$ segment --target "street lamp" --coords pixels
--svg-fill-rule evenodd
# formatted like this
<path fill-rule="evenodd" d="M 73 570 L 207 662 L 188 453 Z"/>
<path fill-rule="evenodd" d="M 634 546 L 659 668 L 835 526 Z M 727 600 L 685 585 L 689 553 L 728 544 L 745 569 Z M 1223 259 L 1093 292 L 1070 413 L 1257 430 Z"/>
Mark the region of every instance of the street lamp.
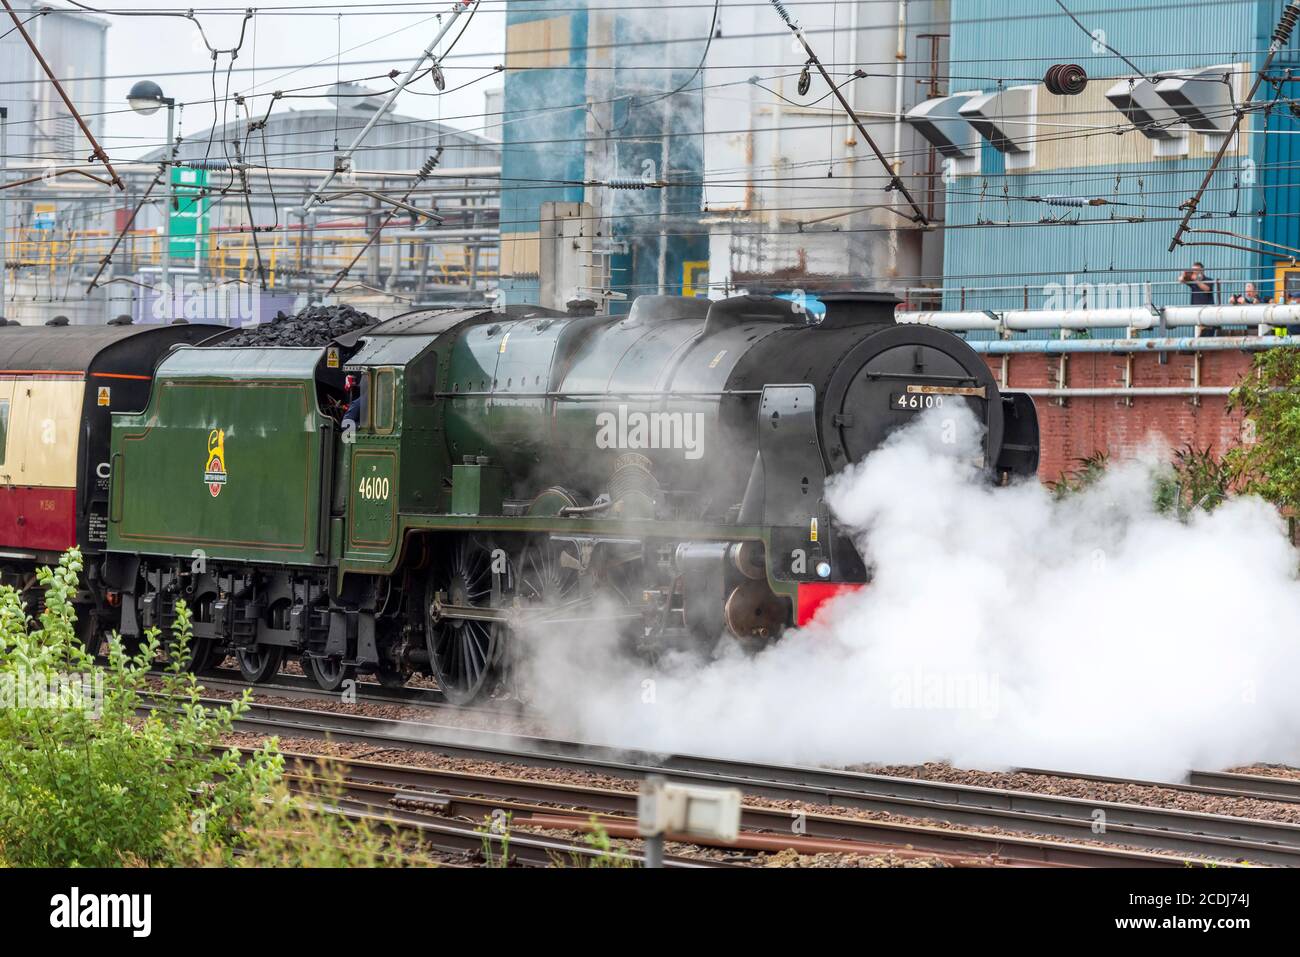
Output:
<path fill-rule="evenodd" d="M 144 116 L 152 115 L 165 105 L 168 111 L 166 147 L 162 163 L 163 174 L 166 178 L 166 206 L 164 212 L 164 240 L 162 254 L 162 288 L 167 300 L 165 318 L 170 318 L 172 298 L 170 284 L 171 217 L 174 202 L 171 167 L 174 149 L 174 122 L 175 100 L 165 96 L 160 86 L 151 80 L 140 80 L 133 85 L 127 96 L 127 102 L 133 111 Z"/>

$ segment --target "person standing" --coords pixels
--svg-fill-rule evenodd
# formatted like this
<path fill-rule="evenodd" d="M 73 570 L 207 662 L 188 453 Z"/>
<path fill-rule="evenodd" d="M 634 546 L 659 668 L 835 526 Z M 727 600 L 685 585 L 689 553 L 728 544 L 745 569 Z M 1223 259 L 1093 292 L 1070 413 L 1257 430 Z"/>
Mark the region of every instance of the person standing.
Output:
<path fill-rule="evenodd" d="M 1179 281 L 1188 286 L 1190 293 L 1190 305 L 1213 305 L 1215 301 L 1214 290 L 1214 281 L 1206 275 L 1204 265 L 1199 262 L 1194 262 L 1191 269 L 1182 272 Z"/>

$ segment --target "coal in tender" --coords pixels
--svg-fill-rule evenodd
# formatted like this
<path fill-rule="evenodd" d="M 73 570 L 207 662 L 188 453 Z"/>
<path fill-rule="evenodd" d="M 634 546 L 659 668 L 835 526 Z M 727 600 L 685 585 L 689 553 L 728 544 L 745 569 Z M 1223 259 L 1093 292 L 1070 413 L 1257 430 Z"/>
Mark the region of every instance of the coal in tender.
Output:
<path fill-rule="evenodd" d="M 222 342 L 222 346 L 241 347 L 293 346 L 306 347 L 324 346 L 334 339 L 375 325 L 379 320 L 348 305 L 332 306 L 310 306 L 291 316 L 280 312 L 270 321 L 245 328 Z"/>

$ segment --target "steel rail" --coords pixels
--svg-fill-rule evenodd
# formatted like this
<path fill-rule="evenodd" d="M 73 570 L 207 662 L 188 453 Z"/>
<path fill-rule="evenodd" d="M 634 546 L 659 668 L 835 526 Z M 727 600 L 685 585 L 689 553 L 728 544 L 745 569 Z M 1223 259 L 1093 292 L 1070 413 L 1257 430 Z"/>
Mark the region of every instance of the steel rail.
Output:
<path fill-rule="evenodd" d="M 678 781 L 737 787 L 757 797 L 855 808 L 972 826 L 997 827 L 1037 834 L 1102 841 L 1155 850 L 1284 866 L 1300 866 L 1300 825 L 1202 813 L 835 770 L 750 763 L 689 755 L 664 755 L 504 733 L 254 703 L 235 725 L 240 729 L 324 739 L 537 767 L 557 767 L 638 780 L 650 770 Z"/>
<path fill-rule="evenodd" d="M 1225 789 L 1233 793 L 1266 800 L 1300 802 L 1300 779 L 1249 773 L 1229 772 L 1215 772 L 1192 770 L 1188 776 L 1189 784 L 1212 789 Z"/>
<path fill-rule="evenodd" d="M 556 866 L 566 858 L 589 860 L 607 857 L 631 863 L 644 863 L 644 855 L 629 851 L 605 853 L 582 842 L 553 837 L 513 832 L 508 835 L 485 828 L 475 828 L 435 821 L 426 816 L 391 808 L 377 809 L 368 803 L 331 798 L 312 805 L 315 809 L 365 823 L 373 830 L 417 835 L 421 842 L 441 851 L 455 853 L 483 853 L 485 844 L 491 845 L 502 858 L 514 859 L 536 866 Z M 665 856 L 664 867 L 690 869 L 729 866 L 726 862 Z"/>
<path fill-rule="evenodd" d="M 743 805 L 741 825 L 747 832 L 765 837 L 770 849 L 807 847 L 799 838 L 840 844 L 816 848 L 830 852 L 922 854 L 973 860 L 995 859 L 1022 864 L 1062 866 L 1120 866 L 1153 867 L 1185 866 L 1197 863 L 1191 859 L 1104 847 L 1079 845 L 1031 838 L 988 834 L 893 821 L 881 821 Z M 637 794 L 630 792 L 569 782 L 555 782 L 438 768 L 416 767 L 355 759 L 290 753 L 285 757 L 311 765 L 319 762 L 342 770 L 349 793 L 373 792 L 391 804 L 425 806 L 433 813 L 470 817 L 476 812 L 488 817 L 506 801 L 516 802 L 504 809 L 534 816 L 554 816 L 558 806 L 580 808 L 633 821 L 637 812 Z M 669 837 L 685 843 L 698 843 L 698 838 Z M 529 819 L 516 814 L 512 819 L 527 824 Z"/>
<path fill-rule="evenodd" d="M 1157 788 L 1214 797 L 1255 799 L 1286 803 L 1300 803 L 1300 780 L 1262 775 L 1191 770 L 1184 781 L 1172 782 L 1126 778 L 1084 773 L 1033 768 L 1016 768 L 1013 773 L 1018 773 L 1112 784 Z"/>

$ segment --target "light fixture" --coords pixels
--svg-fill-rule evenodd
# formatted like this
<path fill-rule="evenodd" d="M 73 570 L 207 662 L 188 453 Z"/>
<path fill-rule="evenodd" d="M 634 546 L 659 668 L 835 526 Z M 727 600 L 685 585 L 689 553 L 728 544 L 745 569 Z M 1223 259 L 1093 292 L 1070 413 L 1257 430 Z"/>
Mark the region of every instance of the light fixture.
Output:
<path fill-rule="evenodd" d="M 819 577 L 824 579 L 830 577 L 832 569 L 830 563 L 824 560 L 817 563 L 816 567 L 816 571 Z"/>
<path fill-rule="evenodd" d="M 130 90 L 127 97 L 127 101 L 132 110 L 141 115 L 150 116 L 166 104 L 166 99 L 159 85 L 151 80 L 142 80 L 135 83 Z"/>

